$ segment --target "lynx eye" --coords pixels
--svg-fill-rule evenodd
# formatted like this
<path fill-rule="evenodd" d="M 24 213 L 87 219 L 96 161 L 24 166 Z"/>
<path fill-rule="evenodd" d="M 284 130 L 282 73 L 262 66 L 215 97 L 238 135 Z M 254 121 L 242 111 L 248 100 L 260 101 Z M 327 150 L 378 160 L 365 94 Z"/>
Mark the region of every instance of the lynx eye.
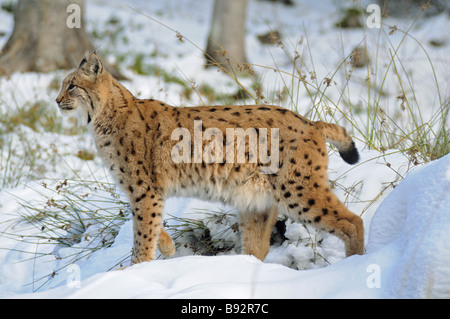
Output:
<path fill-rule="evenodd" d="M 73 90 L 76 86 L 75 86 L 71 84 L 72 85 L 69 85 L 68 89 L 69 91 Z"/>

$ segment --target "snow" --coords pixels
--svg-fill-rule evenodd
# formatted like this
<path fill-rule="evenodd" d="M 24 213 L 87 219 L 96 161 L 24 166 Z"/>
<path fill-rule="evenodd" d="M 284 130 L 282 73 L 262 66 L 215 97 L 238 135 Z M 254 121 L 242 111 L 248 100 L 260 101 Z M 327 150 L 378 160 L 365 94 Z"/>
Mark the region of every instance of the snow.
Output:
<path fill-rule="evenodd" d="M 419 162 L 395 149 L 369 148 L 358 130 L 352 130 L 362 160 L 355 166 L 347 165 L 334 151 L 330 151 L 329 178 L 336 194 L 352 211 L 361 215 L 365 225 L 366 255 L 344 258 L 344 244 L 335 237 L 287 220 L 284 237 L 273 244 L 264 262 L 241 254 L 239 236 L 233 229 L 237 219 L 233 208 L 192 198 L 170 198 L 164 208 L 166 227 L 173 236 L 177 230 L 189 230 L 184 224 L 187 219 L 199 222 L 204 226 L 184 233 L 179 237 L 176 254 L 169 260 L 159 256 L 157 260 L 128 267 L 132 238 L 132 226 L 125 197 L 116 188 L 95 152 L 93 143 L 88 134 L 56 133 L 45 127 L 34 130 L 24 125 L 5 133 L 0 120 L 0 169 L 0 298 L 284 298 L 450 298 L 450 154 L 428 163 Z M 89 0 L 87 10 L 88 29 L 101 30 L 111 16 L 117 17 L 126 28 L 118 33 L 119 42 L 97 39 L 109 53 L 105 57 L 111 61 L 124 54 L 123 72 L 130 80 L 123 83 L 135 94 L 141 97 L 160 99 L 175 105 L 196 105 L 208 99 L 193 92 L 188 99 L 179 84 L 166 82 L 158 75 L 138 75 L 129 68 L 137 54 L 146 53 L 145 61 L 185 80 L 197 88 L 204 84 L 212 85 L 217 93 L 234 93 L 237 85 L 223 74 L 203 67 L 203 54 L 197 47 L 205 47 L 213 1 L 209 0 L 148 1 L 136 0 L 128 2 Z M 367 96 L 367 70 L 354 70 L 351 82 L 345 83 L 347 74 L 337 67 L 358 43 L 366 40 L 368 47 L 396 50 L 403 36 L 399 31 L 390 37 L 380 37 L 377 30 L 347 30 L 342 32 L 335 28 L 337 4 L 333 1 L 298 2 L 295 8 L 254 0 L 249 0 L 247 51 L 249 60 L 254 64 L 276 67 L 292 73 L 292 66 L 284 51 L 275 46 L 265 46 L 258 43 L 255 36 L 274 28 L 282 31 L 290 54 L 297 50 L 306 69 L 317 74 L 317 86 L 321 85 L 321 80 L 337 71 L 334 80 L 341 83 L 326 89 L 330 100 L 344 99 L 364 109 L 374 96 Z M 439 97 L 448 97 L 448 47 L 450 39 L 448 15 L 442 14 L 418 23 L 414 30 L 414 40 L 408 39 L 397 52 L 410 85 L 405 89 L 412 102 L 422 106 L 416 120 L 436 116 Z M 66 72 L 60 71 L 48 74 L 26 73 L 0 79 L 0 115 L 13 113 L 16 107 L 41 101 L 52 105 L 57 92 L 51 83 L 61 81 Z M 264 83 L 264 94 L 270 102 L 297 109 L 302 115 L 312 108 L 313 99 L 294 83 L 289 98 L 277 101 L 276 92 L 281 92 L 289 79 L 270 69 L 261 69 L 258 80 Z M 391 69 L 383 80 L 384 90 L 379 102 L 386 114 L 397 117 L 399 128 L 410 126 L 408 114 L 399 110 L 397 74 Z M 192 243 L 192 237 L 204 235 L 203 228 L 208 228 L 212 239 L 226 238 L 226 242 L 216 244 L 220 252 L 212 256 L 201 256 Z M 379 60 L 371 74 L 379 72 L 373 90 L 380 89 L 383 70 L 390 62 L 389 50 L 379 50 Z M 1 46 L 5 43 L 13 22 L 10 14 L 0 11 Z M 171 30 L 132 10 L 128 4 L 184 35 L 186 41 L 182 44 Z M 412 22 L 387 18 L 384 23 L 406 30 Z M 51 119 L 59 119 L 65 128 L 72 124 L 61 119 L 56 107 L 46 109 Z M 83 160 L 76 154 L 81 150 L 94 153 L 93 160 Z M 427 42 L 438 38 L 447 44 L 432 48 Z M 419 40 L 427 50 L 435 70 L 431 73 L 429 59 L 418 44 Z M 347 128 L 351 127 L 342 115 L 336 120 Z M 363 111 L 356 119 L 362 123 L 368 122 Z M 55 231 L 65 242 L 49 239 Z M 42 211 L 51 222 L 43 223 Z M 123 213 L 123 218 L 116 219 L 118 210 Z M 336 108 L 330 103 L 328 112 Z M 437 93 L 435 77 L 440 86 Z"/>
<path fill-rule="evenodd" d="M 385 247 L 391 245 L 396 247 L 399 253 L 391 275 L 391 284 L 387 291 L 388 295 L 393 297 L 416 298 L 430 297 L 435 298 L 449 298 L 450 246 L 448 242 L 450 219 L 450 208 L 448 204 L 450 197 L 450 180 L 446 174 L 450 167 L 450 156 L 448 155 L 438 161 L 416 170 L 408 175 L 406 179 L 398 185 L 392 194 L 383 201 L 373 219 L 367 248 L 368 252 L 381 250 Z"/>

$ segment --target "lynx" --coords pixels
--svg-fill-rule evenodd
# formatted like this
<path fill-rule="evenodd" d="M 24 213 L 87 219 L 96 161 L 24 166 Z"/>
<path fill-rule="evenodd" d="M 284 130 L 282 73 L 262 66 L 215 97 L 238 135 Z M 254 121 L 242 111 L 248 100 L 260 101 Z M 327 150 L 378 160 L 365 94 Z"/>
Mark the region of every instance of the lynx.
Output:
<path fill-rule="evenodd" d="M 96 53 L 91 53 L 82 60 L 78 68 L 64 79 L 61 91 L 56 101 L 63 115 L 76 113 L 84 124 L 88 125 L 93 135 L 99 154 L 119 185 L 129 197 L 133 215 L 134 241 L 132 264 L 153 260 L 157 248 L 165 257 L 174 254 L 175 247 L 168 233 L 163 229 L 162 222 L 165 199 L 172 196 L 188 196 L 221 202 L 236 207 L 239 213 L 239 224 L 244 254 L 252 254 L 263 261 L 269 250 L 270 234 L 279 213 L 334 234 L 344 241 L 346 255 L 363 254 L 364 246 L 364 233 L 362 219 L 348 210 L 338 199 L 330 189 L 327 176 L 328 156 L 326 146 L 326 140 L 336 147 L 344 160 L 352 165 L 358 161 L 359 155 L 352 139 L 342 127 L 318 121 L 313 122 L 285 108 L 266 105 L 175 107 L 154 99 L 137 99 L 106 70 Z M 277 160 L 276 169 L 271 172 L 263 172 L 269 156 Z M 227 136 L 229 129 L 244 129 L 247 135 L 243 138 Z M 267 150 L 267 156 L 257 156 L 250 131 L 255 133 L 258 148 Z M 178 131 L 190 134 L 190 140 L 183 145 Z M 186 161 L 174 160 L 174 154 L 192 160 Z M 239 152 L 243 152 L 245 161 L 237 160 Z"/>

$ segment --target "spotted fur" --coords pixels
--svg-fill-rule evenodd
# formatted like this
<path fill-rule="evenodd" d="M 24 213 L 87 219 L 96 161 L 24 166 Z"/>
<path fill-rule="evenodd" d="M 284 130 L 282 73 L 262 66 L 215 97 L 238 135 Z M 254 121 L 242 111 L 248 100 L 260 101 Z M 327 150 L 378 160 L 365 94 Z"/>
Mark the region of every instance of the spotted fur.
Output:
<path fill-rule="evenodd" d="M 243 253 L 254 255 L 262 260 L 268 252 L 271 230 L 279 213 L 334 234 L 345 242 L 347 256 L 363 253 L 363 224 L 360 217 L 350 212 L 337 198 L 329 187 L 327 176 L 328 159 L 326 140 L 336 146 L 344 160 L 354 164 L 358 159 L 358 153 L 351 138 L 343 128 L 336 125 L 311 121 L 285 108 L 266 105 L 175 107 L 154 99 L 137 99 L 105 70 L 95 52 L 84 59 L 79 67 L 65 78 L 62 89 L 57 101 L 62 113 L 79 112 L 81 120 L 90 127 L 100 155 L 122 189 L 128 194 L 132 208 L 134 227 L 134 242 L 132 263 L 153 260 L 157 246 L 164 255 L 171 255 L 174 251 L 173 242 L 161 226 L 165 199 L 171 196 L 193 196 L 208 200 L 219 201 L 234 206 L 239 210 L 240 226 L 243 244 Z M 172 133 L 178 128 L 188 129 L 194 139 L 195 121 L 201 121 L 203 133 L 209 128 L 217 130 L 226 138 L 227 128 L 278 128 L 277 135 L 279 158 L 279 166 L 276 172 L 264 175 L 260 170 L 264 165 L 259 158 L 255 161 L 250 158 L 250 141 L 245 139 L 246 163 L 230 162 L 224 161 L 208 162 L 204 157 L 200 162 L 176 163 L 171 156 L 179 141 L 173 139 Z M 270 131 L 267 139 L 258 135 L 259 139 L 270 151 Z M 220 142 L 225 150 L 229 147 L 225 138 Z M 201 141 L 201 147 L 205 148 L 212 141 Z M 192 148 L 190 158 L 195 155 Z"/>

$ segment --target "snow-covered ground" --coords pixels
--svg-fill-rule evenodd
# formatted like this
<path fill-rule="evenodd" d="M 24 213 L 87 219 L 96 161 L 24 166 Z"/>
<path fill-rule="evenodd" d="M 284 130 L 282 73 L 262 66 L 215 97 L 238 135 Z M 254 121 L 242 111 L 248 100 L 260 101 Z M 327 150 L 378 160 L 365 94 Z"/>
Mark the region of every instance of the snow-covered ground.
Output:
<path fill-rule="evenodd" d="M 61 120 L 54 101 L 58 92 L 54 82 L 59 83 L 67 72 L 61 71 L 45 74 L 15 74 L 8 78 L 0 78 L 0 115 L 9 117 L 21 106 L 49 105 L 40 116 L 47 119 L 33 129 L 22 123 L 9 130 L 7 123 L 0 122 L 0 297 L 33 298 L 423 298 L 450 298 L 450 155 L 425 164 L 419 158 L 377 145 L 369 148 L 364 137 L 368 135 L 361 123 L 369 123 L 364 109 L 374 96 L 367 93 L 368 69 L 355 69 L 348 83 L 349 64 L 339 67 L 356 45 L 366 42 L 371 56 L 377 59 L 369 73 L 374 79 L 372 91 L 381 90 L 379 103 L 387 116 L 395 117 L 400 133 L 408 127 L 411 116 L 404 112 L 397 97 L 404 90 L 412 104 L 421 106 L 415 121 L 424 121 L 438 114 L 439 98 L 448 98 L 450 90 L 448 83 L 450 35 L 449 17 L 445 14 L 419 20 L 405 41 L 401 32 L 382 35 L 375 29 L 338 29 L 335 0 L 298 1 L 295 7 L 250 0 L 247 23 L 247 55 L 251 63 L 293 72 L 287 53 L 302 55 L 302 68 L 311 83 L 324 91 L 323 79 L 332 76 L 337 83 L 326 89 L 326 95 L 331 101 L 346 100 L 354 107 L 348 117 L 334 113 L 332 119 L 351 130 L 361 154 L 361 161 L 355 166 L 347 165 L 334 151 L 330 151 L 329 178 L 337 195 L 354 212 L 360 214 L 364 221 L 367 254 L 344 259 L 344 245 L 337 238 L 286 220 L 284 237 L 273 244 L 265 262 L 240 254 L 239 238 L 232 225 L 236 222 L 233 208 L 194 199 L 175 198 L 168 200 L 165 209 L 166 228 L 174 235 L 187 220 L 201 221 L 213 236 L 225 237 L 230 248 L 212 256 L 199 256 L 189 241 L 201 227 L 179 236 L 176 256 L 117 270 L 129 263 L 132 234 L 125 198 L 115 190 L 110 177 L 95 154 L 93 143 L 86 132 L 76 135 L 58 125 L 68 127 L 72 124 Z M 144 54 L 144 62 L 181 79 L 198 90 L 207 83 L 218 93 L 234 93 L 237 89 L 236 82 L 215 70 L 203 68 L 203 53 L 193 44 L 205 48 L 213 0 L 150 1 L 136 0 L 127 2 L 90 0 L 86 2 L 89 32 L 111 31 L 95 40 L 111 62 L 120 62 L 122 72 L 130 79 L 124 83 L 135 95 L 160 99 L 174 105 L 193 105 L 208 101 L 207 96 L 185 95 L 186 88 L 154 72 L 149 75 L 139 75 L 131 68 L 139 54 Z M 257 69 L 267 101 L 295 109 L 303 115 L 315 105 L 324 106 L 299 84 L 271 69 Z M 286 51 L 279 47 L 259 43 L 255 36 L 276 28 L 282 32 Z M 2 47 L 12 29 L 12 15 L 0 11 L 0 31 L 6 32 L 0 41 Z M 173 31 L 131 10 L 130 5 L 182 34 L 186 40 L 181 43 Z M 406 31 L 414 19 L 398 20 L 388 17 L 384 22 Z M 400 41 L 396 71 L 390 61 Z M 287 98 L 278 98 L 287 86 L 291 89 Z M 398 77 L 406 75 L 402 82 L 407 88 L 400 88 Z M 325 109 L 336 105 L 324 102 Z M 430 41 L 443 44 L 438 46 L 430 45 Z M 349 118 L 359 122 L 349 125 Z"/>

